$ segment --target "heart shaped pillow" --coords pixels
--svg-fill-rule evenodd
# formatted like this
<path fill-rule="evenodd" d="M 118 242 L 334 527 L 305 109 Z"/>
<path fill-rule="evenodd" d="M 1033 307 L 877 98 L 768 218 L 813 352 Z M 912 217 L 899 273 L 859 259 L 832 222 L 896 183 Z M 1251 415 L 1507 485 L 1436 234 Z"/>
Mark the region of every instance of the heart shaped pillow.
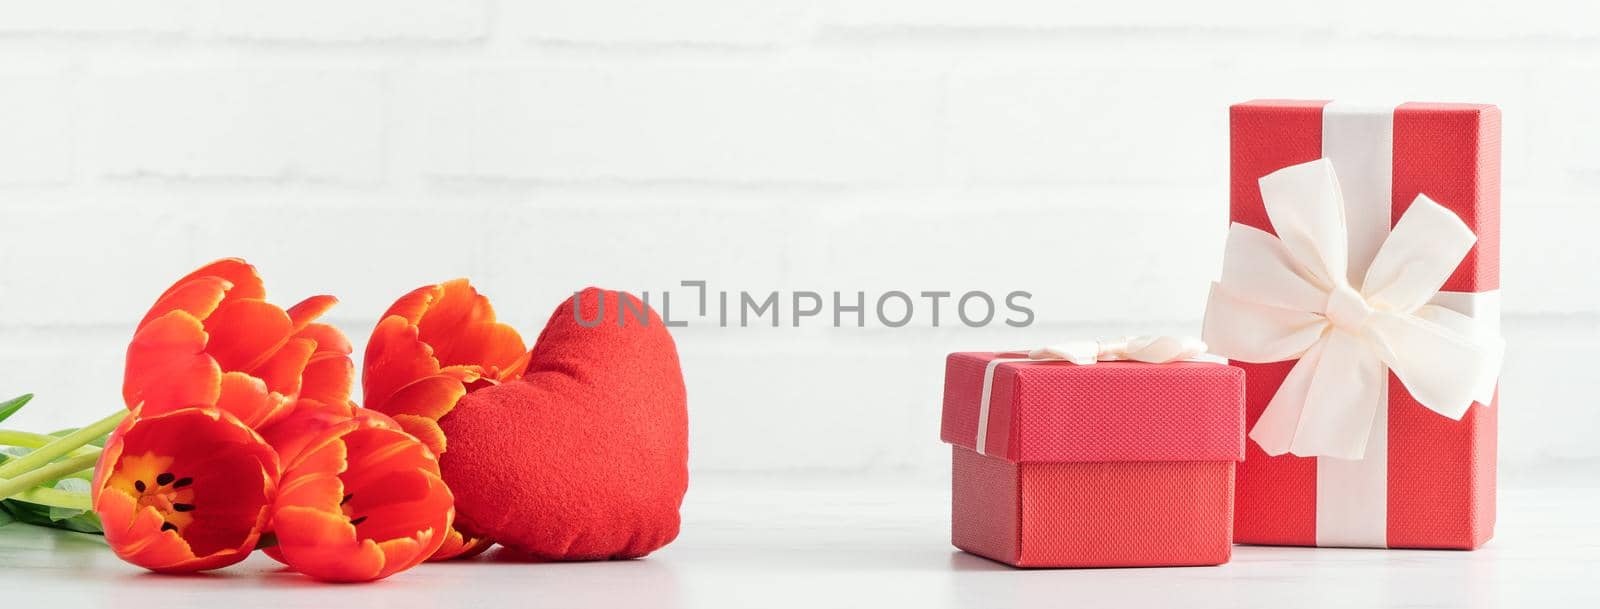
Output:
<path fill-rule="evenodd" d="M 458 528 L 544 560 L 588 560 L 637 558 L 672 542 L 679 530 L 679 508 L 687 487 L 687 421 L 685 388 L 674 343 L 659 315 L 630 294 L 589 287 L 558 307 L 535 344 L 526 374 L 519 380 L 470 392 L 439 423 L 451 443 L 439 462 L 443 477 L 454 493 Z"/>

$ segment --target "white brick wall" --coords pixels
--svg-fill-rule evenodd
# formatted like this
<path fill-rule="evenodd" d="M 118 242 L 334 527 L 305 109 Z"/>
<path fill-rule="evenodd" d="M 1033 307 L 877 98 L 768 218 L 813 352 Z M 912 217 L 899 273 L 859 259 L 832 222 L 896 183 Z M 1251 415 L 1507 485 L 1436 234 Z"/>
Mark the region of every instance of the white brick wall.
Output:
<path fill-rule="evenodd" d="M 57 73 L 0 73 L 0 91 L 7 92 L 0 101 L 0 142 L 0 185 L 63 184 L 69 179 L 73 155 L 71 93 L 69 80 Z"/>
<path fill-rule="evenodd" d="M 938 150 L 937 110 L 940 90 L 935 75 L 827 68 L 790 68 L 785 66 L 571 65 L 527 65 L 485 71 L 454 63 L 403 75 L 397 88 L 398 101 L 411 124 L 399 128 L 398 148 L 422 156 L 418 172 L 428 176 L 543 180 L 558 182 L 609 180 L 643 181 L 784 182 L 858 183 L 924 181 L 934 177 Z"/>
<path fill-rule="evenodd" d="M 668 3 L 645 0 L 596 0 L 587 2 L 507 2 L 501 4 L 501 16 L 516 38 L 549 43 L 637 45 L 663 44 L 706 47 L 756 47 L 802 43 L 816 25 L 814 3 L 801 0 L 771 0 L 760 2 L 737 0 L 682 0 Z"/>
<path fill-rule="evenodd" d="M 1513 359 L 1505 371 L 1502 449 L 1509 483 L 1552 467 L 1600 465 L 1589 341 L 1600 334 L 1600 248 L 1590 234 L 1600 223 L 1600 121 L 1592 109 L 1600 84 L 1600 21 L 1586 2 L 1532 1 L 1491 12 L 1406 0 L 1342 2 L 1339 9 L 1261 0 L 1238 3 L 867 0 L 513 2 L 422 0 L 328 3 L 195 0 L 0 2 L 0 396 L 36 390 L 41 402 L 14 421 L 28 427 L 64 426 L 116 405 L 121 351 L 134 319 L 173 277 L 210 258 L 240 254 L 259 264 L 279 300 L 332 291 L 344 300 L 332 317 L 359 342 L 392 297 L 421 284 L 467 274 L 531 340 L 556 302 L 583 284 L 658 291 L 686 279 L 706 279 L 714 290 L 1032 290 L 1036 328 L 882 328 L 685 329 L 677 332 L 690 384 L 696 469 L 897 471 L 935 476 L 945 468 L 936 419 L 943 352 L 1126 331 L 1194 332 L 1207 282 L 1216 273 L 1226 213 L 1226 104 L 1256 97 L 1460 100 L 1498 102 L 1505 111 L 1504 289 Z M 1005 256 L 1019 246 L 1042 244 L 1049 255 Z"/>
<path fill-rule="evenodd" d="M 91 72 L 86 77 L 86 97 L 96 101 L 85 111 L 84 169 L 109 178 L 162 177 L 196 181 L 288 178 L 345 183 L 373 184 L 381 180 L 385 155 L 386 89 L 382 74 L 371 70 L 328 70 L 305 68 L 182 68 L 141 66 Z"/>
<path fill-rule="evenodd" d="M 285 0 L 262 2 L 255 0 L 160 0 L 132 3 L 115 0 L 65 0 L 43 3 L 20 0 L 0 0 L 0 32 L 45 38 L 78 34 L 118 34 L 156 37 L 272 41 L 310 43 L 388 41 L 479 41 L 487 35 L 489 4 L 483 0 L 346 0 L 333 7 L 315 0 Z"/>

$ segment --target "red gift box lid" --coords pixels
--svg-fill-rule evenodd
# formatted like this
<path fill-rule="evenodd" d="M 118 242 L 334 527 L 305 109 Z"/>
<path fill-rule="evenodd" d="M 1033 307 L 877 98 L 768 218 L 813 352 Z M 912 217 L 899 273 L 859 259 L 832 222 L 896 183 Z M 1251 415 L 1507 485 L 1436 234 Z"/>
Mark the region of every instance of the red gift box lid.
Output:
<path fill-rule="evenodd" d="M 1242 460 L 1244 449 L 1244 369 L 1213 362 L 1177 362 L 1162 364 L 1120 361 L 1078 365 L 1062 361 L 1022 361 L 999 363 L 994 372 L 985 444 L 979 451 L 977 439 L 985 372 L 990 360 L 1017 355 L 986 352 L 959 352 L 947 357 L 941 437 L 942 441 L 1015 462 L 1197 461 Z"/>

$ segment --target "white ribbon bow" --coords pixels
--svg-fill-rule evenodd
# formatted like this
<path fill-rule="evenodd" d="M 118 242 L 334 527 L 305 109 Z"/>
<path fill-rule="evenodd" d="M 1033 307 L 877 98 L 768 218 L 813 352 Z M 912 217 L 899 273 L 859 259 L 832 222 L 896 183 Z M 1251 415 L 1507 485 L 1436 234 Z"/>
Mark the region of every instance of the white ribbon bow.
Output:
<path fill-rule="evenodd" d="M 998 352 L 1001 356 L 989 361 L 985 368 L 981 393 L 975 444 L 976 452 L 987 455 L 987 438 L 992 399 L 993 381 L 997 367 L 1006 363 L 1033 361 L 1040 362 L 1061 361 L 1079 365 L 1090 365 L 1100 361 L 1136 361 L 1159 364 L 1182 360 L 1205 361 L 1217 361 L 1221 358 L 1206 354 L 1207 344 L 1191 337 L 1139 336 L 1099 341 L 1081 340 L 1029 350 L 1021 349 Z M 1012 355 L 1027 354 L 1021 358 Z"/>
<path fill-rule="evenodd" d="M 1191 337 L 1151 336 L 1138 336 L 1099 341 L 1083 340 L 1048 346 L 1027 351 L 1028 360 L 1064 360 L 1079 365 L 1088 365 L 1100 361 L 1137 361 L 1149 363 L 1163 363 L 1194 358 L 1206 352 L 1207 344 Z"/>
<path fill-rule="evenodd" d="M 1359 459 L 1364 455 L 1375 414 L 1386 399 L 1387 372 L 1392 370 L 1419 404 L 1454 420 L 1462 417 L 1473 402 L 1491 402 L 1503 351 L 1503 340 L 1471 317 L 1429 302 L 1474 244 L 1477 236 L 1453 213 L 1420 194 L 1388 235 L 1357 288 L 1347 279 L 1348 251 L 1344 201 L 1331 162 L 1321 159 L 1277 171 L 1259 180 L 1266 213 L 1277 236 L 1235 222 L 1229 229 L 1221 281 L 1212 284 L 1202 336 L 1215 352 L 1235 360 L 1259 363 L 1299 359 L 1248 435 L 1267 453 Z"/>

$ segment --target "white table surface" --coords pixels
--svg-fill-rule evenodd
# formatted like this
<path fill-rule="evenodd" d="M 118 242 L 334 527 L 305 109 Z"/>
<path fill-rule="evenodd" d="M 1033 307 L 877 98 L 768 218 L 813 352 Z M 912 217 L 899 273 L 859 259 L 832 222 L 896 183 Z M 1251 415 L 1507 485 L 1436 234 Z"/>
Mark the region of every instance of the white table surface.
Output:
<path fill-rule="evenodd" d="M 285 571 L 262 554 L 213 574 L 177 577 L 150 574 L 118 561 L 96 537 L 19 525 L 0 527 L 0 607 L 223 608 L 500 607 L 983 607 L 1407 607 L 1600 607 L 1600 489 L 1563 487 L 1502 490 L 1497 538 L 1477 552 L 1236 547 L 1232 563 L 1220 567 L 1019 571 L 957 551 L 948 544 L 948 490 L 940 480 L 857 480 L 844 477 L 769 476 L 763 477 L 698 476 L 684 507 L 684 532 L 674 544 L 642 561 L 528 565 L 493 552 L 472 561 L 425 565 L 372 585 L 321 585 Z"/>

